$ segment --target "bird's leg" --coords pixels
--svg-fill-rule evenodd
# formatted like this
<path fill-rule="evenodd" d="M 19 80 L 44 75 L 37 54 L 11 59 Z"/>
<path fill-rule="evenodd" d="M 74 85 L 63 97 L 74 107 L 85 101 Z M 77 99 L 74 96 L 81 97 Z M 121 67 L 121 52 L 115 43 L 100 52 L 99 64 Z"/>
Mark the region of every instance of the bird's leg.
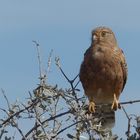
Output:
<path fill-rule="evenodd" d="M 120 110 L 121 107 L 115 93 L 114 94 L 114 99 L 112 104 L 111 109 L 115 111 L 119 108 Z"/>
<path fill-rule="evenodd" d="M 89 103 L 89 109 L 90 113 L 94 113 L 95 111 L 95 104 L 93 100 L 90 100 Z"/>

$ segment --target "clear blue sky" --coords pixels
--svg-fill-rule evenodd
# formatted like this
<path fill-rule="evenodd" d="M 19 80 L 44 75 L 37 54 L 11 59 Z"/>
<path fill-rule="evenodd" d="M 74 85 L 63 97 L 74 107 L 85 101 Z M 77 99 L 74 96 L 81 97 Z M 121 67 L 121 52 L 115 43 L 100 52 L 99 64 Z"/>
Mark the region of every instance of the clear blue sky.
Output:
<path fill-rule="evenodd" d="M 90 37 L 92 29 L 98 26 L 109 26 L 115 33 L 119 46 L 123 49 L 127 59 L 129 74 L 127 83 L 120 100 L 123 101 L 127 101 L 136 99 L 140 99 L 139 89 L 140 83 L 139 79 L 140 79 L 140 40 L 140 1 L 138 0 L 133 1 L 123 0 L 116 0 L 118 1 L 109 0 L 105 1 L 101 0 L 69 0 L 62 0 L 56 1 L 42 0 L 38 1 L 32 0 L 28 1 L 14 0 L 10 1 L 6 0 L 2 0 L 0 3 L 0 66 L 1 64 L 0 73 L 0 88 L 4 89 L 9 99 L 13 101 L 17 98 L 23 101 L 30 91 L 37 86 L 39 75 L 36 50 L 31 40 L 35 40 L 40 43 L 45 66 L 47 66 L 47 60 L 50 50 L 54 49 L 53 56 L 60 56 L 62 67 L 69 77 L 73 78 L 79 71 L 80 64 L 83 58 L 83 54 L 90 44 Z M 54 64 L 52 64 L 51 71 L 48 76 L 49 76 L 48 82 L 51 84 L 57 83 L 60 87 L 64 88 L 68 86 Z M 125 115 L 122 111 L 118 111 L 116 117 L 116 127 L 114 128 L 114 132 L 119 133 L 121 137 L 126 130 L 126 126 L 127 124 Z M 125 106 L 128 112 L 128 113 L 140 115 L 139 109 L 140 105 L 138 102 L 136 105 L 129 105 Z M 3 98 L 0 104 L 1 107 L 5 105 Z"/>

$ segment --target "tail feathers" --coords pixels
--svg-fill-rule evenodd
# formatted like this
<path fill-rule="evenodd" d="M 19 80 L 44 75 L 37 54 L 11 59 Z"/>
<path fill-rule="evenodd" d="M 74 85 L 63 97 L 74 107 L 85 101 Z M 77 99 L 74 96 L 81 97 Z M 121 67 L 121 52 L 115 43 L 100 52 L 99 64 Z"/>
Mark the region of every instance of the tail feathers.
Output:
<path fill-rule="evenodd" d="M 98 125 L 100 123 L 101 124 L 100 129 L 100 131 L 108 132 L 111 131 L 115 124 L 115 110 L 114 112 L 111 108 L 111 105 L 97 105 L 96 107 L 96 111 L 94 117 L 97 118 L 98 118 Z"/>

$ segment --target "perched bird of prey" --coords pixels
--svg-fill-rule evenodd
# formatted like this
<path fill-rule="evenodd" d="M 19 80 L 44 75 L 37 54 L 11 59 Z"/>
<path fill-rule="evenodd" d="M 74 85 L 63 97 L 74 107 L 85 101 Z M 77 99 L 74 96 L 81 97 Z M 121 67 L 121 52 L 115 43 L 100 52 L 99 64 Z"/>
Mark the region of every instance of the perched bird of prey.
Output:
<path fill-rule="evenodd" d="M 110 104 L 110 108 L 113 110 L 117 110 L 120 107 L 119 102 L 119 97 L 125 86 L 127 78 L 127 66 L 123 52 L 118 46 L 115 36 L 111 29 L 110 29 L 106 27 L 98 27 L 92 31 L 91 45 L 90 46 L 87 50 L 84 55 L 84 59 L 81 65 L 79 77 L 85 92 L 89 100 L 89 110 L 91 113 L 95 112 L 95 105 Z"/>

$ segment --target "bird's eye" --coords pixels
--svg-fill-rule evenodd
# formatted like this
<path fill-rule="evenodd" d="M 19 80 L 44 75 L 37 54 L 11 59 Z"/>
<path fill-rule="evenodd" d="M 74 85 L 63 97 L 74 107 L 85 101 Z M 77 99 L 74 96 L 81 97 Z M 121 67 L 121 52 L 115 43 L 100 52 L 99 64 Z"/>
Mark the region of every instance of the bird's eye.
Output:
<path fill-rule="evenodd" d="M 105 37 L 106 33 L 104 30 L 101 34 L 102 37 Z"/>

